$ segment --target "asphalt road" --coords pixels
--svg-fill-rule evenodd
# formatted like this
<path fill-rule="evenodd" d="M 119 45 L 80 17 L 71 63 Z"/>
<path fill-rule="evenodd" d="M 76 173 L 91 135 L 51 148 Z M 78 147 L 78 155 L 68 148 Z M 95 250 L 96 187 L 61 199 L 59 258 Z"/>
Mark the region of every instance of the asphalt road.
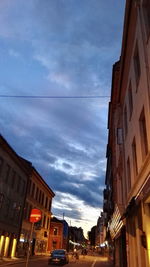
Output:
<path fill-rule="evenodd" d="M 83 256 L 80 256 L 79 260 L 76 260 L 71 258 L 69 264 L 64 265 L 62 266 L 69 267 L 114 267 L 106 260 L 108 259 L 103 257 L 97 256 L 85 256 L 83 259 Z M 29 263 L 28 267 L 48 267 L 53 265 L 48 265 L 48 258 L 38 259 L 35 258 L 35 259 L 30 260 Z M 19 262 L 15 263 L 11 263 L 10 267 L 24 267 L 26 266 L 25 262 Z"/>

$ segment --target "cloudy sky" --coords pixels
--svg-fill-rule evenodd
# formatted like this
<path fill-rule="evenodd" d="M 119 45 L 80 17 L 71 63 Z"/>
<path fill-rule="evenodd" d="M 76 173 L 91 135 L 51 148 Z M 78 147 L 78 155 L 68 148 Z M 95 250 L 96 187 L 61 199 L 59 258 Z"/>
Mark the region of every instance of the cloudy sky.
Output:
<path fill-rule="evenodd" d="M 102 205 L 103 198 L 102 193 L 104 185 L 106 162 L 107 126 L 108 105 L 111 85 L 112 65 L 119 59 L 121 46 L 125 0 L 1 0 L 0 2 L 0 95 L 13 96 L 48 96 L 48 98 L 22 98 L 0 97 L 0 132 L 19 155 L 32 162 L 34 166 L 43 177 L 56 195 L 53 202 L 53 214 L 62 217 L 63 212 L 69 224 L 83 227 L 85 232 L 96 224 Z M 86 96 L 101 96 L 101 98 L 83 98 Z"/>

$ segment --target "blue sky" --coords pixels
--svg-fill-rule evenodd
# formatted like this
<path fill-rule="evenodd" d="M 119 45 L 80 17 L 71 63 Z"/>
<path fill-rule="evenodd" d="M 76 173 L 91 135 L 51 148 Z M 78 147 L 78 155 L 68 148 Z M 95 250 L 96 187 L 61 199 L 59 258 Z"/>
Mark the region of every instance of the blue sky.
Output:
<path fill-rule="evenodd" d="M 124 12 L 124 0 L 32 0 L 28 1 L 20 0 L 0 0 L 0 13 L 0 95 L 23 95 L 64 96 L 90 96 L 97 95 L 109 97 L 94 99 L 44 99 L 0 98 L 0 129 L 1 133 L 18 154 L 31 161 L 36 168 L 56 194 L 53 203 L 53 213 L 61 217 L 64 211 L 67 221 L 74 225 L 83 227 L 85 232 L 95 225 L 101 209 L 103 197 L 102 193 L 104 185 L 106 162 L 107 126 L 108 105 L 111 87 L 112 65 L 119 59 L 121 46 Z"/>

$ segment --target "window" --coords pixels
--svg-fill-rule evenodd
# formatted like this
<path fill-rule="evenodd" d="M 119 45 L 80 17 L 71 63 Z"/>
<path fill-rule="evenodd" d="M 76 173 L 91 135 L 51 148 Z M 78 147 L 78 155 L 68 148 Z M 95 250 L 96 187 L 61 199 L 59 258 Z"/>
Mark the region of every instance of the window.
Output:
<path fill-rule="evenodd" d="M 117 144 L 119 145 L 123 144 L 123 139 L 122 132 L 122 128 L 117 128 Z"/>
<path fill-rule="evenodd" d="M 47 229 L 49 229 L 49 221 L 50 221 L 48 217 L 47 222 Z"/>
<path fill-rule="evenodd" d="M 46 219 L 46 215 L 44 215 L 43 222 L 43 227 L 45 228 Z"/>
<path fill-rule="evenodd" d="M 134 68 L 135 74 L 136 84 L 138 88 L 138 86 L 141 73 L 140 63 L 139 54 L 138 47 L 137 44 L 135 48 L 134 59 Z"/>
<path fill-rule="evenodd" d="M 125 105 L 124 114 L 124 124 L 125 134 L 126 137 L 128 129 L 127 118 L 127 109 Z"/>
<path fill-rule="evenodd" d="M 132 90 L 131 81 L 129 87 L 128 92 L 129 106 L 129 110 L 130 120 L 132 115 L 133 109 L 133 101 Z"/>
<path fill-rule="evenodd" d="M 55 227 L 53 230 L 53 234 L 56 235 L 58 235 L 58 228 Z"/>
<path fill-rule="evenodd" d="M 25 193 L 26 183 L 24 179 L 22 179 L 21 186 L 21 194 L 23 195 Z"/>
<path fill-rule="evenodd" d="M 30 196 L 31 185 L 32 181 L 31 183 L 31 179 L 29 179 L 28 186 L 28 193 Z"/>
<path fill-rule="evenodd" d="M 132 147 L 132 151 L 133 163 L 134 177 L 136 177 L 138 173 L 137 161 L 137 157 L 136 144 L 135 137 L 133 140 Z"/>
<path fill-rule="evenodd" d="M 40 189 L 39 196 L 39 203 L 41 203 L 41 193 L 42 193 Z"/>
<path fill-rule="evenodd" d="M 10 168 L 10 167 L 7 163 L 6 168 L 5 177 L 5 181 L 7 184 L 9 180 Z"/>
<path fill-rule="evenodd" d="M 3 164 L 3 160 L 0 156 L 0 173 L 1 175 Z"/>
<path fill-rule="evenodd" d="M 17 192 L 19 193 L 20 192 L 21 184 L 21 178 L 22 177 L 18 176 L 17 187 Z"/>
<path fill-rule="evenodd" d="M 51 211 L 51 202 L 52 202 L 50 198 L 49 202 L 49 206 L 48 210 Z"/>
<path fill-rule="evenodd" d="M 45 208 L 47 209 L 48 198 L 46 196 L 45 203 Z"/>
<path fill-rule="evenodd" d="M 148 145 L 147 136 L 146 123 L 145 118 L 144 107 L 141 113 L 139 121 L 140 129 L 141 146 L 142 152 L 142 156 L 143 160 L 144 160 L 148 152 Z"/>
<path fill-rule="evenodd" d="M 39 188 L 37 186 L 36 193 L 36 199 L 38 202 L 39 192 Z"/>
<path fill-rule="evenodd" d="M 23 217 L 24 219 L 28 219 L 28 208 L 29 206 L 27 201 L 25 204 Z"/>
<path fill-rule="evenodd" d="M 149 36 L 150 32 L 150 1 L 148 0 L 143 0 L 143 10 L 145 23 L 147 35 Z"/>
<path fill-rule="evenodd" d="M 41 203 L 43 206 L 44 202 L 44 193 L 42 193 L 42 198 Z"/>
<path fill-rule="evenodd" d="M 130 161 L 129 157 L 128 156 L 127 165 L 127 183 L 128 193 L 130 191 L 131 187 L 131 174 Z"/>
<path fill-rule="evenodd" d="M 33 182 L 32 187 L 32 194 L 31 194 L 34 199 L 35 188 L 35 184 Z"/>

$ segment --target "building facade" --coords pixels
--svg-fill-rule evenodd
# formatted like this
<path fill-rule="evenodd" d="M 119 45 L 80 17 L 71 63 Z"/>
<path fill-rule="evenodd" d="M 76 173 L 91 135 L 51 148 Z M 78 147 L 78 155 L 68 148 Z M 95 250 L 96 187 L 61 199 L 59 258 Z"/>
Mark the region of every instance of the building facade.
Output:
<path fill-rule="evenodd" d="M 62 249 L 63 247 L 63 222 L 55 217 L 53 217 L 52 219 L 51 217 L 50 229 L 49 236 L 48 247 L 48 251 L 51 251 L 55 249 Z"/>
<path fill-rule="evenodd" d="M 150 133 L 150 41 L 150 0 L 127 0 L 126 3 L 122 47 L 120 60 L 114 65 L 113 70 L 112 89 L 111 100 L 109 108 L 109 116 L 108 123 L 109 133 L 107 155 L 106 189 L 108 193 L 104 201 L 104 210 L 107 214 L 107 225 L 114 243 L 114 252 L 115 266 L 144 267 L 150 266 Z M 113 202 L 113 209 L 109 208 Z"/>
<path fill-rule="evenodd" d="M 26 162 L 26 161 L 19 157 L 16 153 L 10 146 L 4 138 L 0 134 L 0 257 L 13 257 L 16 253 L 16 249 L 20 234 L 25 201 L 27 188 L 30 172 L 30 166 Z"/>
<path fill-rule="evenodd" d="M 53 198 L 55 194 L 54 193 L 51 189 L 46 183 L 41 176 L 33 166 L 32 169 L 29 181 L 24 211 L 21 230 L 20 240 L 18 248 L 18 255 L 25 255 L 27 252 L 31 229 L 31 224 L 29 221 L 30 213 L 33 208 L 39 209 L 42 213 L 42 217 L 40 221 L 34 224 L 33 234 L 32 239 L 32 246 L 31 253 L 37 255 L 46 253 L 48 249 L 48 242 L 50 229 L 51 217 L 51 212 L 52 198 Z"/>

